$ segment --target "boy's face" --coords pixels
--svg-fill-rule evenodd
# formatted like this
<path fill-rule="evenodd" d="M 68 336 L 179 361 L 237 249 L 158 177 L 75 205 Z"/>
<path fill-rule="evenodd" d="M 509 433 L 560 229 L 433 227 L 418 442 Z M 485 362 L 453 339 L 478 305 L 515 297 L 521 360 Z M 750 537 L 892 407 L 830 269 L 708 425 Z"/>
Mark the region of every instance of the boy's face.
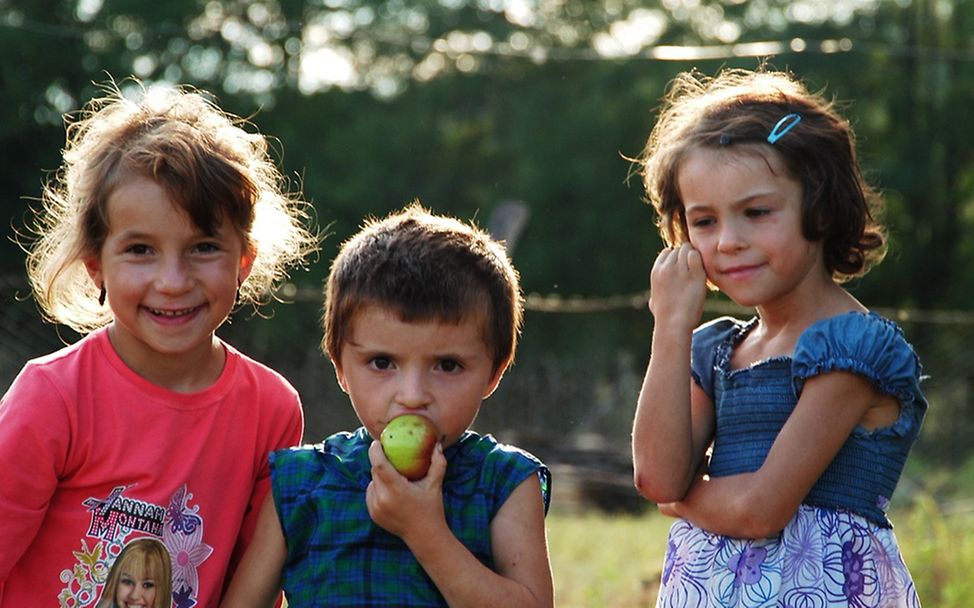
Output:
<path fill-rule="evenodd" d="M 502 369 L 495 372 L 491 350 L 484 340 L 484 321 L 481 315 L 473 315 L 457 324 L 438 321 L 403 322 L 394 311 L 381 306 L 367 305 L 352 318 L 348 334 L 335 367 L 339 383 L 348 394 L 357 415 L 372 436 L 377 439 L 390 419 L 405 413 L 415 413 L 429 418 L 436 426 L 443 446 L 452 445 L 471 424 L 479 411 L 482 400 L 491 394 L 502 376 Z"/>

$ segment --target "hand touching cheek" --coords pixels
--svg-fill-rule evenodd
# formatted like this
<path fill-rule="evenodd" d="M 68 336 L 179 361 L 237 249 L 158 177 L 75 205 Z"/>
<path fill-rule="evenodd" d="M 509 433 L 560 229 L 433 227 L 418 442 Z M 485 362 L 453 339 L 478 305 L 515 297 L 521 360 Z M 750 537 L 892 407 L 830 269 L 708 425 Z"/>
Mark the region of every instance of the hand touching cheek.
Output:
<path fill-rule="evenodd" d="M 702 314 L 707 291 L 706 276 L 701 256 L 690 244 L 686 243 L 678 247 L 664 249 L 656 259 L 651 272 L 651 285 L 649 307 L 657 322 L 664 323 L 691 330 L 699 324 Z"/>

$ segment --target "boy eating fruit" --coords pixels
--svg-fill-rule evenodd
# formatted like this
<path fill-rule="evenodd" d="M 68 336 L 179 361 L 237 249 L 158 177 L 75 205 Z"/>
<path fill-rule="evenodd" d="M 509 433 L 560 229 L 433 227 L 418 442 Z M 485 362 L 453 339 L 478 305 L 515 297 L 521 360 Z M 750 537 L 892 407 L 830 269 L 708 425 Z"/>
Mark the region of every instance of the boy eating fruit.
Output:
<path fill-rule="evenodd" d="M 549 469 L 530 454 L 468 430 L 485 398 L 493 392 L 514 356 L 524 311 L 518 277 L 502 245 L 474 226 L 432 214 L 416 203 L 382 220 L 370 220 L 341 249 L 333 263 L 325 292 L 324 347 L 363 427 L 351 432 L 336 433 L 319 444 L 277 452 L 271 456 L 272 496 L 265 502 L 254 539 L 225 598 L 224 606 L 270 606 L 282 587 L 290 606 L 553 606 L 553 589 L 544 525 L 550 492 Z M 407 414 L 423 417 L 433 425 L 437 439 L 426 474 L 413 482 L 394 468 L 378 440 L 390 421 Z"/>

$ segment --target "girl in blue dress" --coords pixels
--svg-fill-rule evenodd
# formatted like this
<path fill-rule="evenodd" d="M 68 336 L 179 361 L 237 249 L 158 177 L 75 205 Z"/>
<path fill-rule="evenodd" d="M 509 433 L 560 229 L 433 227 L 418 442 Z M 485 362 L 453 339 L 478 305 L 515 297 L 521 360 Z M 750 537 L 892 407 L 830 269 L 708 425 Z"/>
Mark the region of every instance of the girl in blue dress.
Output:
<path fill-rule="evenodd" d="M 674 81 L 640 162 L 644 182 L 667 246 L 652 266 L 649 307 L 655 319 L 650 360 L 635 415 L 633 440 L 635 482 L 642 495 L 678 521 L 670 529 L 657 606 L 671 607 L 752 606 L 920 606 L 914 586 L 885 512 L 928 406 L 920 388 L 920 363 L 897 325 L 868 310 L 841 286 L 844 281 L 862 275 L 885 254 L 885 235 L 876 218 L 881 199 L 862 178 L 849 125 L 826 100 L 784 72 L 727 70 L 712 78 L 685 72 Z M 718 289 L 740 305 L 757 309 L 749 322 L 723 317 L 700 326 L 707 288 Z"/>

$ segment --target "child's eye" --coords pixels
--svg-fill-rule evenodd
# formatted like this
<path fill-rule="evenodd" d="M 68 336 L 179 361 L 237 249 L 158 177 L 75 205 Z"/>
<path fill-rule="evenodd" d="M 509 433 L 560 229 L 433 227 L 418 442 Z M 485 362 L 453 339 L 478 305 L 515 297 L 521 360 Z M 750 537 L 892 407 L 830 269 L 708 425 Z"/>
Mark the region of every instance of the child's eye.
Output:
<path fill-rule="evenodd" d="M 202 242 L 195 246 L 196 251 L 203 253 L 211 253 L 222 250 L 219 244 L 214 242 Z"/>
<path fill-rule="evenodd" d="M 134 244 L 129 246 L 124 250 L 128 253 L 141 256 L 146 255 L 150 252 L 149 246 L 142 244 Z"/>
<path fill-rule="evenodd" d="M 764 216 L 770 214 L 770 209 L 764 208 L 750 208 L 745 211 L 745 215 L 752 218 Z"/>
<path fill-rule="evenodd" d="M 439 362 L 438 366 L 442 371 L 447 372 L 454 372 L 458 371 L 462 368 L 461 364 L 457 361 L 452 359 L 444 359 Z"/>
<path fill-rule="evenodd" d="M 373 368 L 379 370 L 386 370 L 391 369 L 392 365 L 392 361 L 387 357 L 383 357 L 374 357 L 369 361 L 369 365 Z"/>
<path fill-rule="evenodd" d="M 143 586 L 143 588 L 148 589 L 156 588 L 155 587 L 155 583 L 152 581 L 144 581 Z"/>
<path fill-rule="evenodd" d="M 716 222 L 713 218 L 709 217 L 702 217 L 694 219 L 690 222 L 690 226 L 696 228 L 704 228 L 712 225 Z"/>

